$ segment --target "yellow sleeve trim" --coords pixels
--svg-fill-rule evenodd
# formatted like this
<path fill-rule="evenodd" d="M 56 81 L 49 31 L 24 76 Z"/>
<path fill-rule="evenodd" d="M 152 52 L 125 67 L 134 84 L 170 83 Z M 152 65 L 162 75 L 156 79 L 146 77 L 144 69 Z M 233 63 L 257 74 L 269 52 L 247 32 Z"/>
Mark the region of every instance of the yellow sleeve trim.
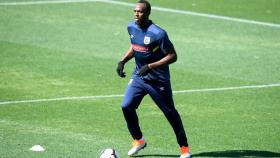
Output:
<path fill-rule="evenodd" d="M 159 50 L 159 46 L 158 46 L 154 48 L 153 51 L 154 53 L 158 48 Z"/>

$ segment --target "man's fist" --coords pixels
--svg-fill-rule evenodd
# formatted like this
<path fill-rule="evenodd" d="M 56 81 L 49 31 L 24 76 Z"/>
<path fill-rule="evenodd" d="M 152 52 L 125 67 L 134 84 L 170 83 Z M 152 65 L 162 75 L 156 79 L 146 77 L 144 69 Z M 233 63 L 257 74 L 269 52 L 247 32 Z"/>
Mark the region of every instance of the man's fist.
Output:
<path fill-rule="evenodd" d="M 148 65 L 148 64 L 144 65 L 140 68 L 140 69 L 138 73 L 140 76 L 144 76 L 147 75 L 150 70 L 149 66 Z"/>
<path fill-rule="evenodd" d="M 116 68 L 117 74 L 121 77 L 125 77 L 126 76 L 124 70 L 123 72 L 124 68 L 124 63 L 125 62 L 121 61 L 119 63 L 118 61 L 117 70 Z"/>

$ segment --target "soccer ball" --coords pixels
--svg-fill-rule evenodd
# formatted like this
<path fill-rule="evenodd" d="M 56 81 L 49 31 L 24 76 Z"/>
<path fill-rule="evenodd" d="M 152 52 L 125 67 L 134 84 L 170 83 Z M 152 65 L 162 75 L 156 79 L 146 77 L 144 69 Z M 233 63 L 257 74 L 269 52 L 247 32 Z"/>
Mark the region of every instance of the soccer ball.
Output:
<path fill-rule="evenodd" d="M 109 148 L 107 149 L 105 149 L 101 154 L 100 158 L 120 158 L 120 157 L 116 151 L 115 149 Z"/>

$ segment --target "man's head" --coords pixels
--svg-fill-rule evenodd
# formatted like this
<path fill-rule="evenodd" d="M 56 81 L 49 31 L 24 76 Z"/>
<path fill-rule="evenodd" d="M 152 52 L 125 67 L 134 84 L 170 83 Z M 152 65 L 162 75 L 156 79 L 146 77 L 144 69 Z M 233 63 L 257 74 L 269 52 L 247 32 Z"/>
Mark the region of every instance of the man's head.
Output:
<path fill-rule="evenodd" d="M 151 10 L 151 6 L 149 2 L 145 0 L 139 0 L 135 7 L 134 12 L 134 18 L 136 23 L 141 26 L 141 25 L 145 25 L 149 21 L 149 17 Z"/>

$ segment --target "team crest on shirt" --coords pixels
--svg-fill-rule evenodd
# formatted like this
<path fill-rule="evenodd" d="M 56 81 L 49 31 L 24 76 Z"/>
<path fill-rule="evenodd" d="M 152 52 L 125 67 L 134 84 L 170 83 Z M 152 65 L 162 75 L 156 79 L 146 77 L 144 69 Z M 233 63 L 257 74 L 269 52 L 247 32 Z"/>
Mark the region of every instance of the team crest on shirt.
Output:
<path fill-rule="evenodd" d="M 145 36 L 144 39 L 144 44 L 147 44 L 145 45 L 150 44 L 150 42 L 151 38 L 147 36 Z"/>

